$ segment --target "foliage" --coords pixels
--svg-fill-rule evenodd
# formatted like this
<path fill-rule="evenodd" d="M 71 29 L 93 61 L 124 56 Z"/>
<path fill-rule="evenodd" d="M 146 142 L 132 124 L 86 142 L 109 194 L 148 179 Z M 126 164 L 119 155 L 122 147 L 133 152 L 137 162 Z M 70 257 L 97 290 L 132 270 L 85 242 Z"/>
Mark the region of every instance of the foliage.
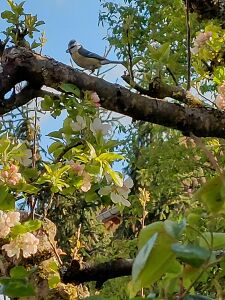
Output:
<path fill-rule="evenodd" d="M 143 295 L 151 299 L 211 299 L 223 295 L 224 277 L 224 250 L 225 244 L 224 199 L 224 145 L 221 139 L 205 139 L 203 147 L 195 138 L 183 136 L 178 132 L 150 124 L 135 121 L 125 128 L 100 109 L 96 93 L 92 91 L 81 91 L 71 83 L 62 83 L 57 89 L 61 92 L 56 99 L 48 95 L 42 100 L 40 108 L 35 102 L 35 112 L 33 116 L 28 108 L 23 108 L 18 114 L 6 115 L 1 128 L 0 144 L 0 239 L 3 274 L 0 279 L 2 293 L 11 297 L 29 297 L 41 292 L 37 282 L 47 282 L 47 293 L 60 287 L 60 276 L 65 270 L 60 256 L 66 254 L 65 262 L 78 261 L 104 262 L 111 258 L 134 258 L 131 279 L 116 279 L 104 285 L 100 296 L 93 296 L 88 299 L 141 299 Z M 187 67 L 186 16 L 183 1 L 177 0 L 168 5 L 168 1 L 125 0 L 121 5 L 103 0 L 99 22 L 110 28 L 108 39 L 127 63 L 129 74 L 141 87 L 149 87 L 156 77 L 165 83 L 187 86 Z M 193 39 L 191 77 L 193 86 L 202 93 L 218 91 L 216 102 L 205 101 L 205 105 L 225 108 L 224 31 L 217 22 L 198 23 L 194 13 L 191 17 L 191 32 Z M 9 25 L 3 33 L 6 44 L 9 40 L 15 46 L 24 46 L 33 49 L 39 47 L 41 52 L 45 41 L 43 33 L 37 43 L 34 37 L 43 21 L 38 21 L 37 16 L 25 13 L 24 2 L 18 3 L 8 0 L 9 10 L 3 11 L 1 16 Z M 62 128 L 47 135 L 53 140 L 46 153 L 40 145 L 41 137 L 37 122 L 40 111 L 49 113 L 55 119 L 64 113 L 65 117 Z M 107 222 L 99 222 L 99 214 L 112 207 L 118 209 L 118 222 L 107 227 Z M 125 161 L 126 167 L 123 172 L 115 169 L 117 161 Z M 123 136 L 123 141 L 116 141 L 114 131 Z M 46 224 L 46 217 L 55 222 Z M 89 287 L 94 295 L 94 287 L 90 283 Z M 58 226 L 57 235 L 54 223 Z"/>

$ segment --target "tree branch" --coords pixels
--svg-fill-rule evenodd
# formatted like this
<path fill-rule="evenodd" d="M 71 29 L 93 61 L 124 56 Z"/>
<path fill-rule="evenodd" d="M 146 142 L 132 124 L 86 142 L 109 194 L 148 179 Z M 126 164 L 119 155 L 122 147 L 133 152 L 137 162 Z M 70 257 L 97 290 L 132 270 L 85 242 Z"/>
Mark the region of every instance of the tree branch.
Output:
<path fill-rule="evenodd" d="M 133 260 L 131 259 L 116 259 L 118 260 L 107 261 L 109 262 L 102 263 L 95 265 L 88 265 L 80 269 L 80 265 L 78 261 L 74 260 L 70 266 L 62 277 L 62 281 L 65 283 L 75 283 L 77 284 L 92 281 L 96 281 L 96 288 L 101 288 L 104 282 L 110 279 L 125 276 L 131 275 Z"/>
<path fill-rule="evenodd" d="M 129 75 L 121 75 L 122 79 L 138 92 L 143 95 L 147 95 L 151 97 L 162 99 L 168 97 L 172 98 L 182 103 L 195 107 L 203 107 L 204 103 L 198 98 L 194 96 L 188 91 L 179 86 L 171 86 L 167 84 L 161 82 L 159 78 L 154 78 L 149 84 L 149 88 L 147 89 L 143 88 L 134 81 L 132 80 L 131 79 Z"/>
<path fill-rule="evenodd" d="M 45 57 L 35 53 L 28 49 L 19 47 L 5 49 L 3 54 L 2 61 L 3 72 L 0 77 L 0 94 L 6 93 L 17 83 L 26 80 L 34 90 L 38 90 L 43 85 L 57 89 L 61 83 L 65 82 L 74 84 L 81 90 L 88 90 L 95 91 L 100 98 L 102 107 L 131 117 L 137 120 L 141 120 L 180 130 L 187 133 L 191 132 L 197 136 L 207 137 L 225 137 L 225 112 L 214 109 L 208 109 L 203 107 L 197 108 L 184 107 L 178 104 L 171 103 L 158 99 L 150 97 L 146 97 L 133 92 L 117 84 L 110 83 L 100 78 L 88 75 L 59 62 L 51 58 Z M 8 78 L 2 77 L 2 74 L 6 74 Z M 0 115 L 4 113 L 4 109 L 1 109 Z M 28 101 L 31 99 L 24 99 L 24 102 Z"/>

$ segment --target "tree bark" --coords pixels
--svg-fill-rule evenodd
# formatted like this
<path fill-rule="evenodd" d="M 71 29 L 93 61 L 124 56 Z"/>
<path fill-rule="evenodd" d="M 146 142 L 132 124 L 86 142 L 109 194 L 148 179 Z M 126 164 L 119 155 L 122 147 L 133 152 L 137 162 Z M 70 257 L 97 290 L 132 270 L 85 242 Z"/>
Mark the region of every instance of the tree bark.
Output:
<path fill-rule="evenodd" d="M 201 137 L 225 137 L 225 112 L 220 111 L 215 109 L 202 107 L 191 108 L 183 105 L 171 103 L 164 100 L 145 96 L 130 91 L 130 90 L 119 85 L 110 83 L 100 78 L 88 75 L 85 73 L 72 68 L 53 59 L 35 53 L 28 49 L 20 47 L 12 47 L 5 50 L 2 57 L 2 66 L 3 70 L 0 74 L 0 116 L 5 113 L 28 102 L 35 97 L 44 95 L 40 89 L 43 85 L 58 89 L 61 83 L 71 83 L 77 86 L 81 90 L 87 90 L 94 91 L 99 95 L 101 106 L 106 109 L 120 113 L 131 117 L 136 120 L 140 120 L 157 124 L 179 130 L 186 134 L 192 133 Z M 5 95 L 18 83 L 22 81 L 27 81 L 28 85 L 18 94 L 13 94 L 9 99 L 5 99 Z"/>
<path fill-rule="evenodd" d="M 79 261 L 73 261 L 71 265 L 62 277 L 62 281 L 65 283 L 73 283 L 78 284 L 91 281 L 96 281 L 96 288 L 101 288 L 104 282 L 110 279 L 125 276 L 131 275 L 133 260 L 131 259 L 117 259 L 103 263 L 92 265 L 88 265 L 80 269 Z"/>

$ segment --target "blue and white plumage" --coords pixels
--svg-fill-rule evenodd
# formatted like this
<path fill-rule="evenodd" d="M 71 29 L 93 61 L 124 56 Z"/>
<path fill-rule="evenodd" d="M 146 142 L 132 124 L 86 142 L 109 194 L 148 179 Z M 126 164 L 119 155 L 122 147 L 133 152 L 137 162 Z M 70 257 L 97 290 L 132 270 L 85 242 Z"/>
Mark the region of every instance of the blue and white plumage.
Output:
<path fill-rule="evenodd" d="M 94 53 L 86 49 L 80 44 L 74 40 L 71 40 L 68 45 L 68 48 L 66 52 L 70 54 L 74 62 L 79 66 L 85 69 L 91 70 L 92 72 L 96 69 L 100 68 L 102 65 L 111 64 L 123 64 L 123 62 L 121 61 L 113 61 Z"/>

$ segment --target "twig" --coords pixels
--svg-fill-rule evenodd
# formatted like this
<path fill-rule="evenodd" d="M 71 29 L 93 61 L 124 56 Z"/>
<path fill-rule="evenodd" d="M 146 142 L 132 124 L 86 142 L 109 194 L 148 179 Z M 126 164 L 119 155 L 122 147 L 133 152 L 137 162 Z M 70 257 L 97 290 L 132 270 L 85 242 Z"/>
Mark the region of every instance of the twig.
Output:
<path fill-rule="evenodd" d="M 77 259 L 77 255 L 80 247 L 79 246 L 80 241 L 81 227 L 81 222 L 78 227 L 77 233 L 76 236 L 76 244 L 74 248 L 72 258 L 73 260 Z"/>
<path fill-rule="evenodd" d="M 191 49 L 191 42 L 190 25 L 190 21 L 189 8 L 190 10 L 189 4 L 189 0 L 186 0 L 186 20 L 187 38 L 187 90 L 190 90 L 191 84 Z"/>

